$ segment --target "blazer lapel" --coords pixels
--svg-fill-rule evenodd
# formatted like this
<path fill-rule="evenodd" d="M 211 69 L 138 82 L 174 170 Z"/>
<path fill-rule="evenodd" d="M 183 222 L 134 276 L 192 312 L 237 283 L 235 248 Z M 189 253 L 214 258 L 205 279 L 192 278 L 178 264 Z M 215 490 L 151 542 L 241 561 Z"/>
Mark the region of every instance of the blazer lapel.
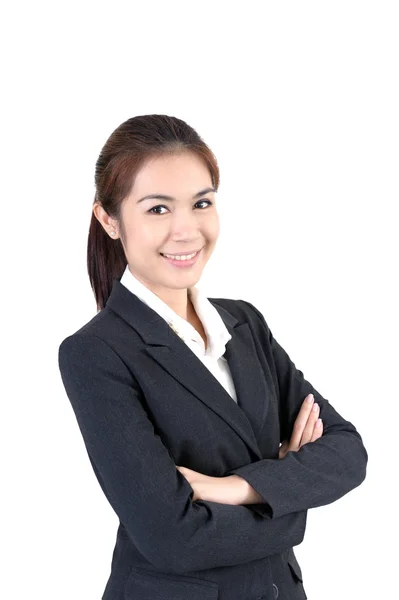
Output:
<path fill-rule="evenodd" d="M 241 323 L 224 308 L 212 302 L 233 338 L 227 342 L 225 354 L 236 389 L 238 404 L 234 401 L 226 390 L 185 343 L 171 328 L 162 317 L 123 285 L 118 279 L 114 279 L 112 291 L 106 305 L 120 316 L 139 333 L 145 344 L 145 350 L 151 356 L 178 381 L 228 423 L 250 448 L 260 460 L 262 457 L 256 437 L 260 432 L 268 408 L 268 390 L 265 378 L 257 356 L 248 323 Z"/>

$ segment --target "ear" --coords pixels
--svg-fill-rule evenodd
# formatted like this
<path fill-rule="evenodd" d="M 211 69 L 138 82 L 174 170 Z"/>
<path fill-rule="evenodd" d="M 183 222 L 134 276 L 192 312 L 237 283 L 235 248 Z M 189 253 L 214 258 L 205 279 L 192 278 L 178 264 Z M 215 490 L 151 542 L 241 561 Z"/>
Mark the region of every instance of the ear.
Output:
<path fill-rule="evenodd" d="M 119 237 L 119 233 L 117 223 L 117 221 L 108 215 L 108 214 L 104 209 L 98 202 L 93 205 L 93 213 L 100 223 L 106 232 L 112 239 L 116 239 Z M 111 231 L 115 231 L 115 235 L 111 235 Z"/>

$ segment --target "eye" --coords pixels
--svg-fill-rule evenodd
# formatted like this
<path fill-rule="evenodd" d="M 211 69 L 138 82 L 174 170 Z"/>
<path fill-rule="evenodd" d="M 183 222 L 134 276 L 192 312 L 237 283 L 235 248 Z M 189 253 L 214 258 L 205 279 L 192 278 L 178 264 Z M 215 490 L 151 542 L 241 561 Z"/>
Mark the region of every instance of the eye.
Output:
<path fill-rule="evenodd" d="M 204 199 L 205 200 L 200 200 L 196 203 L 198 204 L 203 202 L 207 202 L 208 203 L 207 206 L 211 206 L 213 204 L 210 200 Z"/>
<path fill-rule="evenodd" d="M 151 214 L 156 214 L 161 215 L 159 214 L 164 214 L 166 213 L 162 213 L 156 212 L 156 209 L 164 208 L 168 208 L 164 205 L 157 205 L 148 210 L 147 212 Z M 202 199 L 204 200 L 199 200 L 195 205 L 205 202 L 208 204 L 203 208 L 207 208 L 207 207 L 212 205 L 214 203 L 213 202 L 207 199 Z"/>
<path fill-rule="evenodd" d="M 154 210 L 161 208 L 167 208 L 163 205 L 158 205 L 148 210 L 147 212 L 153 214 L 163 214 L 165 213 L 154 212 L 152 211 L 156 211 Z"/>

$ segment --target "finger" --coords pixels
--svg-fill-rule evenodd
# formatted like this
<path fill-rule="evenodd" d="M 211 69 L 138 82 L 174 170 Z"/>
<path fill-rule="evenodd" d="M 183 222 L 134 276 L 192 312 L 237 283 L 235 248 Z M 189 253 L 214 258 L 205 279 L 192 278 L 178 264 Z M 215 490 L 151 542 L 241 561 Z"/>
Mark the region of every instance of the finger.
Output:
<path fill-rule="evenodd" d="M 284 440 L 279 449 L 279 459 L 283 458 L 287 452 L 288 450 L 288 441 L 286 440 Z"/>
<path fill-rule="evenodd" d="M 315 425 L 317 420 L 319 416 L 320 409 L 318 403 L 314 402 L 305 427 L 304 428 L 302 436 L 300 445 L 302 446 L 305 444 L 310 442 L 312 437 Z"/>
<path fill-rule="evenodd" d="M 316 422 L 314 428 L 311 440 L 312 442 L 322 437 L 323 431 L 323 424 L 322 419 L 319 418 Z"/>
<path fill-rule="evenodd" d="M 294 424 L 292 433 L 289 445 L 289 449 L 297 451 L 299 449 L 304 429 L 306 426 L 314 402 L 314 398 L 312 394 L 309 394 L 303 402 Z"/>

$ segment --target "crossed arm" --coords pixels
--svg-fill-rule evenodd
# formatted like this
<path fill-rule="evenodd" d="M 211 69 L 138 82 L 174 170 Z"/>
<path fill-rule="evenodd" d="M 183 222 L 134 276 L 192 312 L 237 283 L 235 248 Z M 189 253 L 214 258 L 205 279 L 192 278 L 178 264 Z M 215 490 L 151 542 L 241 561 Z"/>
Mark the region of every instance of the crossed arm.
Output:
<path fill-rule="evenodd" d="M 194 490 L 192 501 L 204 500 L 234 505 L 259 504 L 264 502 L 263 497 L 244 479 L 238 475 L 229 475 L 225 477 L 214 477 L 205 475 L 185 467 L 176 466 Z M 319 406 L 314 400 L 313 394 L 309 394 L 304 400 L 295 422 L 290 440 L 284 440 L 279 450 L 279 459 L 284 458 L 288 451 L 297 451 L 304 445 L 315 441 L 323 435 L 323 426 L 322 421 L 319 417 Z"/>
<path fill-rule="evenodd" d="M 130 370 L 116 352 L 106 342 L 87 330 L 69 336 L 61 344 L 59 350 L 59 365 L 64 386 L 74 411 L 96 476 L 106 496 L 132 541 L 144 557 L 157 568 L 177 573 L 241 564 L 275 554 L 301 543 L 304 537 L 308 509 L 332 502 L 361 483 L 365 475 L 367 455 L 359 435 L 352 424 L 344 420 L 295 367 L 285 352 L 272 337 L 258 310 L 253 309 L 248 325 L 257 330 L 254 340 L 260 357 L 267 361 L 280 399 L 281 445 L 279 459 L 264 459 L 235 468 L 211 483 L 207 477 L 176 465 L 170 453 L 155 430 L 143 401 L 142 392 Z M 301 407 L 303 413 L 300 418 L 300 399 L 312 393 L 323 417 L 322 432 L 316 426 L 316 413 L 310 417 L 310 407 Z M 253 492 L 259 493 L 263 503 L 253 503 Z M 199 494 L 194 502 L 191 481 Z M 210 490 L 215 501 L 203 499 Z M 299 423 L 307 413 L 306 424 L 301 428 Z M 226 482 L 230 487 L 226 497 Z"/>
<path fill-rule="evenodd" d="M 200 494 L 212 494 L 212 498 L 219 497 L 223 503 L 230 498 L 234 502 L 252 505 L 252 509 L 260 515 L 275 518 L 331 503 L 361 484 L 365 477 L 368 456 L 361 437 L 352 423 L 344 419 L 333 407 L 306 379 L 274 337 L 260 311 L 247 301 L 239 301 L 246 310 L 247 321 L 254 334 L 254 340 L 259 357 L 267 364 L 278 392 L 282 444 L 279 451 L 279 459 L 267 458 L 231 469 L 224 478 L 212 482 L 202 479 L 198 480 L 198 474 L 183 470 L 182 475 L 191 477 Z M 312 394 L 319 408 L 314 413 L 305 399 Z M 319 416 L 323 418 L 322 426 L 317 424 Z"/>

